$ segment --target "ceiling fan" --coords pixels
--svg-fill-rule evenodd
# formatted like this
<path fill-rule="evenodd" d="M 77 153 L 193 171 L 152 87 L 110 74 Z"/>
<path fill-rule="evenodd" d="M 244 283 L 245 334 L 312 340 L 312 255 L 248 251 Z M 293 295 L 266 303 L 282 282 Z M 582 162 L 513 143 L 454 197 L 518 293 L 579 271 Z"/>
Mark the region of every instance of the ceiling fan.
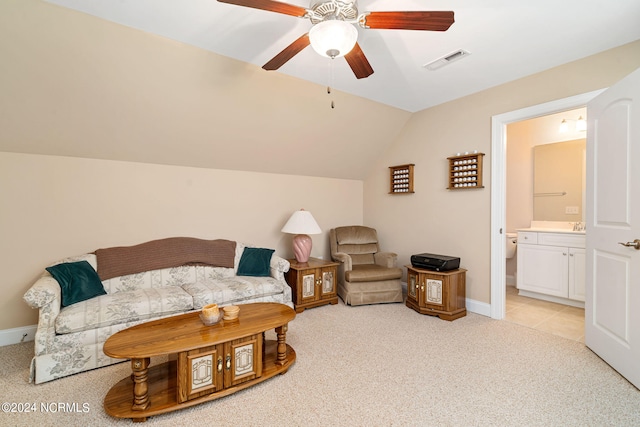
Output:
<path fill-rule="evenodd" d="M 445 31 L 454 23 L 454 13 L 449 11 L 365 12 L 358 14 L 357 0 L 350 1 L 334 0 L 311 0 L 310 9 L 274 0 L 217 0 L 220 2 L 280 13 L 297 17 L 310 19 L 313 25 L 310 31 L 300 37 L 269 61 L 262 68 L 266 70 L 276 70 L 305 48 L 310 45 L 321 55 L 331 58 L 337 58 L 343 56 L 358 79 L 365 78 L 373 74 L 373 70 L 357 41 L 358 32 L 353 23 L 365 29 L 391 29 Z"/>

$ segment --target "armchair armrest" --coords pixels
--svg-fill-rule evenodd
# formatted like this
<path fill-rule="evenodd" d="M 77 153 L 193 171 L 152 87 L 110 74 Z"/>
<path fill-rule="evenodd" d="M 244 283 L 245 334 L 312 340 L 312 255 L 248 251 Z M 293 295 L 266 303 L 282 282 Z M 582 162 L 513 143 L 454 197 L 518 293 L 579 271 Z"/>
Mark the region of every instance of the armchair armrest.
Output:
<path fill-rule="evenodd" d="M 333 261 L 340 263 L 338 267 L 338 277 L 339 283 L 345 283 L 345 272 L 352 270 L 352 260 L 351 256 L 346 253 L 338 252 L 333 252 L 332 257 Z"/>
<path fill-rule="evenodd" d="M 332 256 L 333 260 L 341 263 L 341 267 L 343 267 L 344 271 L 348 271 L 352 270 L 352 261 L 351 256 L 346 253 L 338 252 L 336 252 L 332 254 Z"/>
<path fill-rule="evenodd" d="M 379 252 L 374 254 L 374 260 L 376 264 L 388 268 L 392 268 L 396 267 L 397 261 L 397 254 L 392 252 Z"/>
<path fill-rule="evenodd" d="M 270 261 L 270 273 L 271 277 L 284 281 L 285 280 L 284 275 L 290 268 L 290 262 L 274 254 L 273 254 Z"/>

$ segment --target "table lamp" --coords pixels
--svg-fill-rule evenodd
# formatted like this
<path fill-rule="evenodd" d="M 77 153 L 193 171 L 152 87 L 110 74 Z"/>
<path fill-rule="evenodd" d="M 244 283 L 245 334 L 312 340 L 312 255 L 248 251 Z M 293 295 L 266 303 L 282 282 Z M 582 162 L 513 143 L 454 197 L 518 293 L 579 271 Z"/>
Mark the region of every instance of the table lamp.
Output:
<path fill-rule="evenodd" d="M 312 247 L 312 238 L 307 234 L 321 234 L 322 231 L 310 212 L 303 209 L 295 211 L 284 226 L 281 231 L 285 233 L 294 234 L 293 243 L 293 249 L 296 260 L 300 263 L 306 263 L 309 259 Z"/>

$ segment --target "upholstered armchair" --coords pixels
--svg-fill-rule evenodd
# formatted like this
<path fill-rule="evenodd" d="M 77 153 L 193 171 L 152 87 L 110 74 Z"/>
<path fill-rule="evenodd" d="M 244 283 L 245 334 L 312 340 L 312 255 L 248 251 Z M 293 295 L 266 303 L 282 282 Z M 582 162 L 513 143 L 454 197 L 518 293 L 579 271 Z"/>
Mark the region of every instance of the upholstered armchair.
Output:
<path fill-rule="evenodd" d="M 401 281 L 402 270 L 396 266 L 397 254 L 390 252 L 380 252 L 376 229 L 363 226 L 345 226 L 331 229 L 329 235 L 332 260 L 340 263 L 338 270 L 338 294 L 346 304 L 357 305 L 380 303 L 402 302 L 403 298 Z"/>

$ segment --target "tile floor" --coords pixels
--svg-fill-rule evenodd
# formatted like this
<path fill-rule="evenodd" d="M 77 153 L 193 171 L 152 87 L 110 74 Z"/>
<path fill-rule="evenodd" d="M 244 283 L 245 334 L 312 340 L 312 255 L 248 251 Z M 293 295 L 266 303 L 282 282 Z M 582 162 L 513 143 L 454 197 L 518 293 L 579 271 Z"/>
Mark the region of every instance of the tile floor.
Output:
<path fill-rule="evenodd" d="M 544 331 L 570 339 L 584 343 L 584 309 L 564 305 L 535 299 L 518 295 L 518 290 L 513 286 L 506 286 L 506 309 L 505 320 L 520 324 L 535 329 Z"/>

